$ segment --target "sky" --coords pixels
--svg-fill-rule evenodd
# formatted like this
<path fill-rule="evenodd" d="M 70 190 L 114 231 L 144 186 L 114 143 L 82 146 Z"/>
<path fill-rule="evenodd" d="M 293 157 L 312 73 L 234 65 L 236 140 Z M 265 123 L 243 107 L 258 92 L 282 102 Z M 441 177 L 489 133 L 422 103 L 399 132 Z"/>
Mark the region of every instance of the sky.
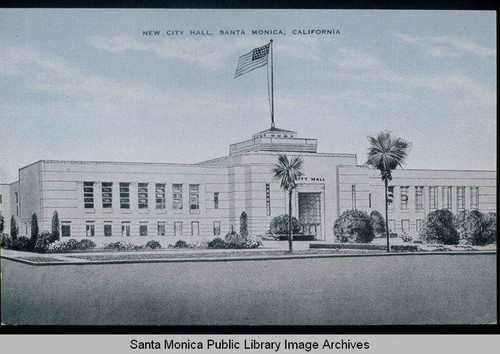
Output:
<path fill-rule="evenodd" d="M 266 66 L 234 79 L 238 57 L 273 40 L 275 126 L 299 132 L 298 137 L 318 139 L 318 152 L 356 154 L 358 164 L 365 163 L 369 136 L 385 130 L 410 142 L 412 147 L 404 168 L 496 170 L 496 20 L 494 11 L 450 11 L 306 10 L 160 10 L 0 9 L 0 183 L 16 182 L 19 168 L 39 160 L 127 161 L 193 163 L 227 155 L 230 144 L 245 140 L 270 126 L 267 78 L 270 67 Z M 313 30 L 333 30 L 334 34 L 293 34 Z M 219 31 L 243 30 L 245 35 L 225 35 Z M 252 30 L 276 30 L 277 34 L 252 34 Z M 159 35 L 144 35 L 144 31 L 160 31 Z M 182 35 L 167 35 L 168 31 L 184 31 Z M 190 30 L 205 34 L 190 35 Z"/>

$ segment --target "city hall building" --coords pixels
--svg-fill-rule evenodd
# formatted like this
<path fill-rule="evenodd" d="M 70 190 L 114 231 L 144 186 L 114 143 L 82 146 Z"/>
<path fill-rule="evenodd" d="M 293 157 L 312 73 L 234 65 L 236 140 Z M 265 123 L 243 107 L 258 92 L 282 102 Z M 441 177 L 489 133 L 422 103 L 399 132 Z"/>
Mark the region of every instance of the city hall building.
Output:
<path fill-rule="evenodd" d="M 355 154 L 329 153 L 317 153 L 317 139 L 299 138 L 296 132 L 273 127 L 254 135 L 252 139 L 230 145 L 229 156 L 193 164 L 74 161 L 39 161 L 19 169 L 18 182 L 0 185 L 0 207 L 6 223 L 5 231 L 9 233 L 11 216 L 15 218 L 20 235 L 30 235 L 31 216 L 36 212 L 40 230 L 51 230 L 51 221 L 54 211 L 58 211 L 62 239 L 90 237 L 99 243 L 124 240 L 139 244 L 151 239 L 164 240 L 163 244 L 172 244 L 179 239 L 194 242 L 199 239 L 222 237 L 231 230 L 239 231 L 240 216 L 242 212 L 247 212 L 249 235 L 265 235 L 268 231 L 271 220 L 275 217 L 287 213 L 288 195 L 273 178 L 272 169 L 279 153 L 303 157 L 303 175 L 293 193 L 293 215 L 298 219 L 304 234 L 314 235 L 317 241 L 334 242 L 333 230 L 334 222 L 343 211 L 353 209 L 384 212 L 384 186 L 379 172 L 360 165 Z M 496 212 L 496 171 L 423 170 L 397 169 L 389 188 L 394 197 L 389 207 L 389 227 L 394 232 L 416 234 L 428 213 L 437 209 L 448 209 L 454 213 L 475 209 L 484 212 Z"/>

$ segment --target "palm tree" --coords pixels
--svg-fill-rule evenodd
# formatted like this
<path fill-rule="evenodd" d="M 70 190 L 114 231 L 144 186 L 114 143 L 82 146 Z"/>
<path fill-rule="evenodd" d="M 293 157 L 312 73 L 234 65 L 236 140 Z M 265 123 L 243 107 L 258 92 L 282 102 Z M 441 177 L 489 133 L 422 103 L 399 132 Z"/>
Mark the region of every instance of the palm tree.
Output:
<path fill-rule="evenodd" d="M 401 138 L 392 138 L 389 131 L 379 132 L 376 137 L 370 136 L 368 138 L 370 145 L 368 152 L 368 158 L 366 165 L 379 170 L 385 185 L 385 213 L 387 245 L 387 252 L 390 252 L 389 241 L 388 212 L 388 182 L 392 180 L 392 170 L 395 170 L 398 166 L 402 167 L 409 152 L 410 144 Z"/>
<path fill-rule="evenodd" d="M 290 161 L 285 154 L 278 154 L 278 161 L 275 165 L 273 169 L 274 174 L 273 179 L 279 181 L 280 181 L 281 187 L 284 191 L 288 191 L 289 197 L 289 210 L 288 217 L 289 215 L 288 229 L 289 235 L 288 239 L 289 243 L 289 250 L 290 254 L 293 250 L 292 245 L 292 196 L 293 190 L 296 186 L 296 182 L 298 178 L 302 176 L 301 170 L 303 162 L 302 158 L 299 156 L 293 157 Z"/>

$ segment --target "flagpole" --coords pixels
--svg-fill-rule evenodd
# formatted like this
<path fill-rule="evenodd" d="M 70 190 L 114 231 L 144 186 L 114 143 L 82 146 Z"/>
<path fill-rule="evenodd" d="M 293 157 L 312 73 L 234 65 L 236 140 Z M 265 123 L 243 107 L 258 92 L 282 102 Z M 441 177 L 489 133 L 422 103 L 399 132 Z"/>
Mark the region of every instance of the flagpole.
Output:
<path fill-rule="evenodd" d="M 271 128 L 273 128 L 275 127 L 274 118 L 274 92 L 273 73 L 273 47 L 272 45 L 273 41 L 271 38 L 270 42 L 271 60 Z"/>

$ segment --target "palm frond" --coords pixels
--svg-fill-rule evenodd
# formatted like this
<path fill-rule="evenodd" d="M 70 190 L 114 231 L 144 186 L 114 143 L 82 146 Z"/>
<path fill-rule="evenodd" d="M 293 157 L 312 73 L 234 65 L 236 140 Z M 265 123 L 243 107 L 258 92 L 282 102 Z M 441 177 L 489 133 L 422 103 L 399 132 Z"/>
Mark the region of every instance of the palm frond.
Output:
<path fill-rule="evenodd" d="M 303 163 L 303 159 L 299 156 L 293 157 L 290 161 L 285 154 L 278 154 L 278 162 L 274 166 L 272 170 L 274 174 L 273 176 L 273 180 L 280 181 L 281 188 L 284 190 L 290 190 L 296 187 L 296 180 L 303 175 L 301 170 Z"/>
<path fill-rule="evenodd" d="M 367 137 L 370 143 L 368 150 L 368 159 L 365 164 L 370 167 L 377 169 L 381 172 L 382 179 L 392 180 L 392 171 L 398 167 L 403 167 L 404 164 L 409 152 L 410 144 L 401 138 L 392 138 L 389 131 L 384 132 L 380 132 L 376 137 L 371 136 Z"/>

